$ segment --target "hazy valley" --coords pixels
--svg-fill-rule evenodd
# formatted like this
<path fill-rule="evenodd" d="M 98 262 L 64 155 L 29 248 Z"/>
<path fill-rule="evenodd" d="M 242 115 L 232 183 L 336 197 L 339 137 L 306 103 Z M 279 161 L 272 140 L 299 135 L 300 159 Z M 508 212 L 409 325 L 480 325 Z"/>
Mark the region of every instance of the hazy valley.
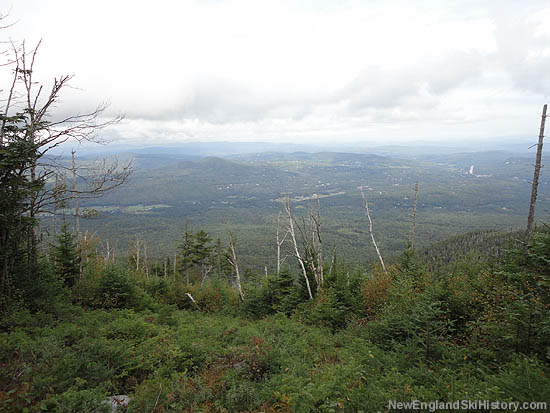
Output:
<path fill-rule="evenodd" d="M 289 195 L 296 215 L 302 214 L 320 198 L 324 237 L 328 249 L 345 260 L 364 264 L 375 257 L 368 235 L 367 223 L 359 188 L 364 184 L 369 201 L 376 235 L 383 255 L 390 256 L 405 249 L 410 226 L 415 182 L 420 184 L 417 221 L 417 245 L 424 246 L 465 232 L 482 229 L 513 230 L 524 225 L 527 214 L 533 158 L 525 145 L 524 152 L 492 151 L 445 153 L 445 147 L 393 147 L 395 155 L 391 155 L 391 147 L 375 150 L 386 155 L 330 152 L 270 152 L 229 155 L 225 158 L 179 153 L 163 153 L 163 147 L 115 155 L 121 160 L 134 159 L 135 171 L 128 183 L 101 198 L 81 201 L 81 206 L 100 212 L 92 219 L 81 220 L 83 228 L 116 246 L 116 253 L 123 259 L 127 256 L 129 242 L 137 237 L 145 239 L 151 258 L 162 259 L 175 253 L 183 235 L 186 221 L 191 230 L 204 229 L 215 238 L 227 239 L 227 227 L 236 234 L 240 253 L 244 263 L 262 272 L 265 265 L 274 266 L 276 222 L 281 208 L 280 200 Z M 550 180 L 543 176 L 540 185 L 537 212 L 541 221 L 550 216 Z M 84 164 L 95 159 L 95 155 L 78 160 Z M 51 226 L 51 219 L 45 218 L 44 226 Z M 67 214 L 69 222 L 71 210 L 68 204 Z"/>

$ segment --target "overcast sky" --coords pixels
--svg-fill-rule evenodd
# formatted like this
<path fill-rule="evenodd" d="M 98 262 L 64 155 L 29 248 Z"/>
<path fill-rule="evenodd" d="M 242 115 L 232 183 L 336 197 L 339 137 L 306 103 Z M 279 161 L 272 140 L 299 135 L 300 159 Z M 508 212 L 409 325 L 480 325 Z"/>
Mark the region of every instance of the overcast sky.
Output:
<path fill-rule="evenodd" d="M 127 118 L 115 131 L 126 143 L 167 144 L 181 141 L 222 140 L 324 143 L 364 141 L 382 143 L 401 142 L 409 139 L 448 140 L 520 135 L 537 137 L 541 107 L 550 97 L 550 5 L 548 1 L 474 0 L 441 1 L 251 0 L 157 1 L 0 0 L 0 11 L 17 24 L 2 31 L 3 39 L 26 40 L 28 45 L 43 38 L 35 74 L 45 81 L 61 74 L 75 74 L 72 84 L 79 88 L 67 90 L 58 109 L 68 113 L 85 111 L 103 101 L 110 101 L 112 113 L 123 112 Z"/>

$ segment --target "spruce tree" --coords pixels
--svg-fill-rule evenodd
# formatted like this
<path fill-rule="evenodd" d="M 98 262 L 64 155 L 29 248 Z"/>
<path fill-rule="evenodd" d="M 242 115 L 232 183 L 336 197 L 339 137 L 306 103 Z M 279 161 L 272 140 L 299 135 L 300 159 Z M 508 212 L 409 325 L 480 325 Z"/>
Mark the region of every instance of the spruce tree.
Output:
<path fill-rule="evenodd" d="M 57 238 L 57 245 L 56 245 L 53 253 L 55 270 L 57 275 L 62 278 L 67 286 L 72 287 L 75 283 L 80 272 L 79 267 L 79 257 L 77 245 L 73 235 L 69 230 L 66 222 L 64 222 L 62 226 L 60 234 Z"/>

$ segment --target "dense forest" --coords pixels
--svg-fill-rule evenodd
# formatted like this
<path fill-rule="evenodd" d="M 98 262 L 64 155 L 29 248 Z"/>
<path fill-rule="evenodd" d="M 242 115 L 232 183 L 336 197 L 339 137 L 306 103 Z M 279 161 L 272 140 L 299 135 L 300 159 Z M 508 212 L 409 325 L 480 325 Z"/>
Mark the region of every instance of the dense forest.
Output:
<path fill-rule="evenodd" d="M 257 154 L 241 162 L 208 158 L 176 162 L 164 183 L 157 180 L 161 172 L 109 160 L 77 164 L 76 158 L 55 158 L 48 152 L 68 141 L 95 141 L 100 130 L 119 121 L 105 118 L 105 107 L 59 120 L 50 114 L 71 77 L 56 78 L 46 94 L 33 78 L 35 50 L 26 50 L 14 45 L 13 79 L 7 86 L 0 121 L 0 412 L 108 412 L 370 412 L 414 409 L 420 402 L 426 412 L 437 402 L 448 412 L 464 409 L 463 401 L 474 403 L 470 411 L 547 410 L 550 402 L 550 228 L 541 222 L 526 239 L 524 230 L 517 231 L 521 199 L 530 189 L 521 178 L 509 182 L 524 165 L 506 158 L 510 167 L 494 177 L 476 175 L 464 155 L 454 154 L 454 167 L 435 165 L 439 160 L 397 160 L 375 155 L 324 153 L 264 154 L 259 166 Z M 107 237 L 88 236 L 84 219 L 124 207 L 146 213 L 139 217 L 117 216 L 124 231 L 136 231 L 124 259 L 117 259 Z M 163 222 L 184 227 L 174 236 L 163 236 L 174 249 L 151 254 L 139 233 L 156 222 L 147 213 L 152 209 L 171 210 Z M 183 205 L 179 213 L 168 204 L 140 205 L 139 191 L 130 192 L 136 175 L 154 198 L 177 204 L 183 192 L 203 199 Z M 200 215 L 213 202 L 212 212 L 241 217 L 230 225 L 216 222 L 215 234 L 198 219 L 190 228 L 182 218 L 194 211 Z M 377 199 L 378 218 L 398 228 L 391 237 L 373 228 L 371 195 Z M 274 236 L 260 233 L 252 221 L 266 210 Z M 426 183 L 423 205 L 417 205 L 418 184 L 413 197 L 411 183 Z M 363 185 L 361 175 L 370 175 L 370 185 L 389 186 L 385 194 Z M 295 186 L 287 194 L 268 186 L 268 181 Z M 478 221 L 484 229 L 457 235 L 457 227 L 474 230 Z M 444 212 L 431 222 L 416 222 L 417 214 L 424 218 Z M 358 201 L 362 228 L 356 211 L 344 209 Z M 458 183 L 464 192 L 449 191 L 450 182 Z M 453 233 L 432 230 L 454 224 Z M 270 262 L 245 261 L 270 255 Z M 455 236 L 431 245 L 427 240 Z M 214 201 L 208 191 L 224 194 Z M 506 226 L 516 227 L 516 232 L 501 231 Z M 179 182 L 176 191 L 165 182 Z M 228 185 L 242 185 L 237 192 Z"/>

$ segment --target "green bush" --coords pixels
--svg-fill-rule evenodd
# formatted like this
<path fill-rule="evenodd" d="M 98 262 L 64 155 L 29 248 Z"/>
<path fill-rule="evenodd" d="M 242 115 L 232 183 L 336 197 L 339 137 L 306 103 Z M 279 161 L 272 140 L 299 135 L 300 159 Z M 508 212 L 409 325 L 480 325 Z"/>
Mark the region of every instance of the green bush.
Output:
<path fill-rule="evenodd" d="M 78 303 L 94 308 L 119 308 L 150 309 L 154 308 L 156 304 L 152 297 L 142 288 L 130 274 L 128 270 L 119 266 L 106 266 L 98 272 L 94 270 L 87 270 L 80 281 L 76 284 L 72 291 L 74 300 Z"/>
<path fill-rule="evenodd" d="M 55 413 L 110 413 L 112 408 L 105 402 L 106 394 L 104 391 L 95 389 L 87 390 L 71 390 L 66 391 L 42 404 L 40 409 L 54 412 Z"/>

